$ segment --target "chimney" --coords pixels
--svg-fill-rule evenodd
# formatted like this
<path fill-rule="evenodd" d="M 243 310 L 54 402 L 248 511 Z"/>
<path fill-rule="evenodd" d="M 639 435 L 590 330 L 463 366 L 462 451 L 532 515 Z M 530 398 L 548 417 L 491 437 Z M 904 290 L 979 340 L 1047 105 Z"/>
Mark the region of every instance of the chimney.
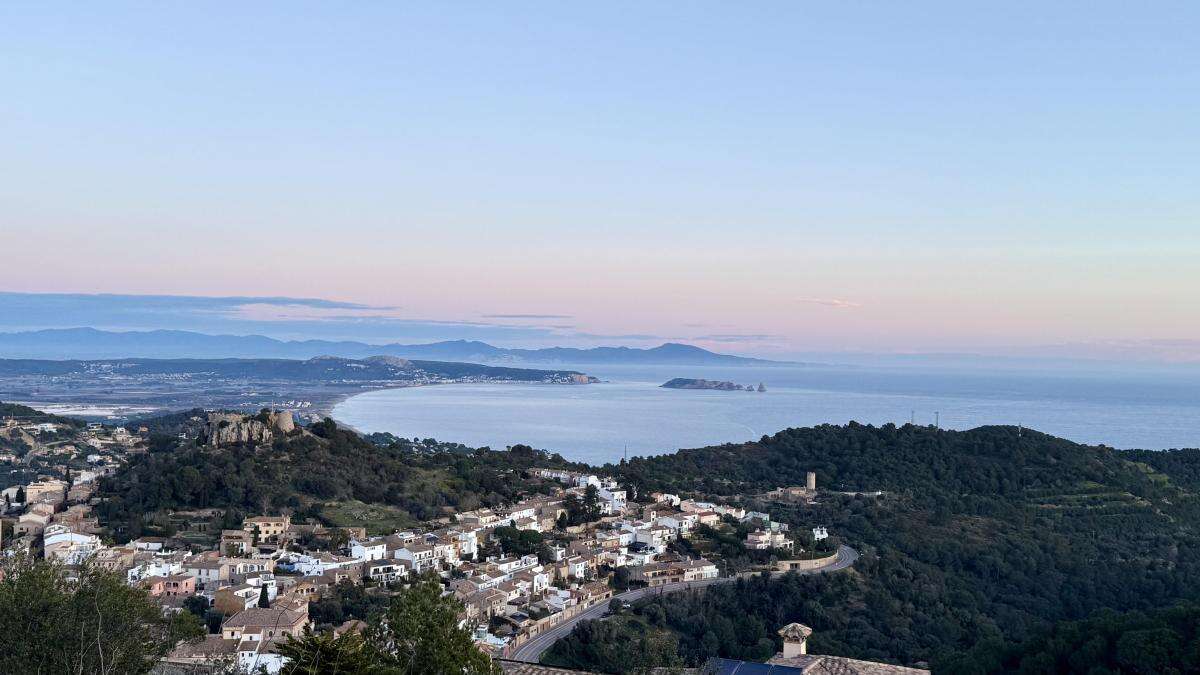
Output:
<path fill-rule="evenodd" d="M 783 650 L 782 654 L 783 658 L 793 658 L 807 654 L 807 639 L 812 633 L 812 629 L 805 625 L 798 623 L 791 623 L 779 630 L 778 633 L 783 639 Z"/>

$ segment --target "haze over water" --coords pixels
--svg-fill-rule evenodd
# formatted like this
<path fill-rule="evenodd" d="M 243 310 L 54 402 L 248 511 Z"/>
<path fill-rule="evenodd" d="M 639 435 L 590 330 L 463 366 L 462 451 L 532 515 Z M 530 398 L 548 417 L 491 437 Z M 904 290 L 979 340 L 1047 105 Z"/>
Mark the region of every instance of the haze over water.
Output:
<path fill-rule="evenodd" d="M 596 464 L 619 461 L 627 447 L 629 456 L 665 453 L 684 448 L 757 439 L 789 427 L 856 421 L 869 424 L 906 423 L 913 417 L 918 424 L 932 424 L 938 412 L 942 428 L 967 429 L 988 424 L 1018 424 L 1083 443 L 1154 449 L 1200 446 L 1200 372 L 1190 369 L 1179 373 L 1126 371 L 1117 373 L 968 371 L 940 369 L 814 366 L 794 367 L 589 366 L 577 368 L 606 380 L 589 386 L 463 384 L 374 391 L 353 397 L 335 407 L 333 417 L 364 432 L 387 431 L 403 437 L 421 437 L 496 448 L 521 443 L 561 453 L 567 458 Z M 768 387 L 765 393 L 662 389 L 658 386 L 672 377 L 700 377 Z"/>

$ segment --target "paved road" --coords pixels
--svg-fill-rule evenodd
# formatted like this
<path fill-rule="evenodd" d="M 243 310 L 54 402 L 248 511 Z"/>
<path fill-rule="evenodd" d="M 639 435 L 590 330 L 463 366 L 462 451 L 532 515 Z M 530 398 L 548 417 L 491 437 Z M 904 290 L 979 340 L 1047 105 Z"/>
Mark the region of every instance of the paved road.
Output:
<path fill-rule="evenodd" d="M 609 602 L 600 603 L 521 645 L 508 658 L 512 660 L 537 663 L 544 652 L 550 648 L 557 640 L 567 635 L 581 621 L 601 618 L 607 613 Z M 732 576 L 689 582 L 677 582 L 649 588 L 638 588 L 614 595 L 615 598 L 631 602 L 644 597 L 700 588 L 715 584 L 724 583 L 736 580 L 738 576 Z M 847 546 L 841 546 L 833 562 L 823 567 L 811 570 L 796 570 L 797 574 L 813 574 L 841 570 L 851 566 L 858 559 L 858 552 Z"/>

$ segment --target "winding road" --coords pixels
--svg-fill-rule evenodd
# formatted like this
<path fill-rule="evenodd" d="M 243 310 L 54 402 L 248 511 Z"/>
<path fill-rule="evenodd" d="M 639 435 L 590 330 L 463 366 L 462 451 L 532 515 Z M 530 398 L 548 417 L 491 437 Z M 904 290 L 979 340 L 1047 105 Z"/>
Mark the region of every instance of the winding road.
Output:
<path fill-rule="evenodd" d="M 544 652 L 550 648 L 555 642 L 568 634 L 581 621 L 598 619 L 607 614 L 610 601 L 600 603 L 521 645 L 508 657 L 510 660 L 537 663 Z M 701 588 L 711 585 L 734 581 L 741 576 L 750 576 L 752 572 L 742 575 L 722 577 L 691 582 L 676 582 L 653 587 L 633 589 L 613 596 L 613 598 L 631 602 L 645 597 Z M 859 556 L 855 549 L 842 545 L 834 559 L 830 564 L 811 570 L 795 570 L 796 574 L 814 574 L 842 570 L 852 566 Z M 786 572 L 776 572 L 772 574 L 786 574 Z"/>

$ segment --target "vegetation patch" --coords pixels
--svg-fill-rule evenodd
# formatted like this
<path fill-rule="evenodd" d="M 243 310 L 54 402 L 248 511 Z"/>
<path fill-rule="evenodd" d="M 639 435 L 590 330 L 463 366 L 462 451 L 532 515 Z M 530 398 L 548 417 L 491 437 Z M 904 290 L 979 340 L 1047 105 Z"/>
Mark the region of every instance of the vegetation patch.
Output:
<path fill-rule="evenodd" d="M 320 512 L 321 519 L 331 526 L 340 527 L 365 527 L 368 535 L 387 534 L 416 525 L 417 521 L 406 511 L 395 507 L 377 504 L 368 504 L 355 500 L 328 502 L 322 505 Z"/>

